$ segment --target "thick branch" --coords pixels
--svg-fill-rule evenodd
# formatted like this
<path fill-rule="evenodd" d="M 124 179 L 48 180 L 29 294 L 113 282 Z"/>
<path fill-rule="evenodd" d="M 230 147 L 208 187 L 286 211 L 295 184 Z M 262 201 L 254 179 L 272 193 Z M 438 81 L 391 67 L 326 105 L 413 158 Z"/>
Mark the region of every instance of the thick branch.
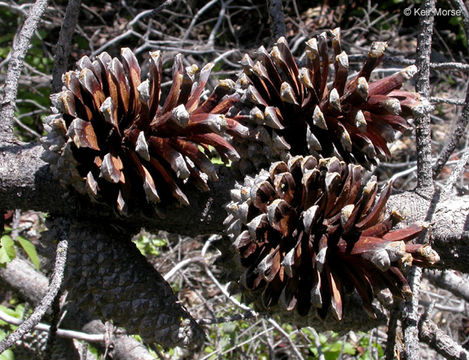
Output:
<path fill-rule="evenodd" d="M 426 320 L 421 323 L 419 337 L 420 335 L 420 340 L 428 344 L 446 359 L 469 359 L 469 353 L 460 345 L 455 342 L 451 337 L 447 335 L 444 331 L 440 330 L 434 322 L 430 320 Z"/>
<path fill-rule="evenodd" d="M 92 203 L 87 199 L 82 199 L 72 192 L 62 191 L 59 184 L 49 174 L 47 164 L 39 158 L 44 149 L 38 145 L 26 145 L 22 147 L 0 147 L 0 202 L 5 209 L 31 209 L 48 212 L 55 215 L 68 215 L 72 210 L 76 218 L 100 219 L 104 222 L 117 222 L 116 217 L 107 207 Z M 219 233 L 223 232 L 223 221 L 227 215 L 223 207 L 229 200 L 229 189 L 232 189 L 235 181 L 228 168 L 220 168 L 219 181 L 210 185 L 212 190 L 210 193 L 201 193 L 194 189 L 186 190 L 191 203 L 190 207 L 180 208 L 171 205 L 162 211 L 167 215 L 164 219 L 152 219 L 141 216 L 133 216 L 119 221 L 121 226 L 135 228 L 145 227 L 149 230 L 158 229 L 188 235 Z M 450 198 L 439 202 L 432 221 L 431 234 L 432 245 L 441 257 L 440 267 L 446 267 L 469 272 L 469 262 L 460 260 L 464 257 L 469 258 L 469 196 Z M 398 210 L 406 216 L 406 222 L 410 223 L 425 220 L 430 202 L 412 191 L 391 196 L 388 207 Z"/>
<path fill-rule="evenodd" d="M 469 285 L 466 279 L 460 276 L 454 271 L 449 270 L 445 271 L 434 270 L 426 271 L 424 276 L 428 279 L 435 285 L 439 287 L 447 290 L 451 292 L 455 295 L 465 300 L 465 301 L 469 301 Z"/>

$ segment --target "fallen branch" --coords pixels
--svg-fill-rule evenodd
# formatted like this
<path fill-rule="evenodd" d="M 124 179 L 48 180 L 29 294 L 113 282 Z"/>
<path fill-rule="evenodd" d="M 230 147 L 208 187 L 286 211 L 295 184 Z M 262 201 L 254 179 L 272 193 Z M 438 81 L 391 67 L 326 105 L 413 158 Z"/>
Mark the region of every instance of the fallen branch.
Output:
<path fill-rule="evenodd" d="M 432 321 L 432 320 L 428 319 L 421 322 L 419 328 L 419 337 L 421 341 L 429 345 L 441 355 L 448 359 L 453 360 L 469 359 L 469 352 L 465 350 L 462 346 L 458 344 L 449 336 L 443 331 L 439 329 L 437 325 Z"/>
<path fill-rule="evenodd" d="M 71 43 L 77 22 L 80 9 L 81 0 L 69 0 L 66 10 L 65 16 L 60 30 L 59 37 L 56 47 L 56 51 L 54 61 L 52 87 L 52 92 L 55 93 L 60 91 L 62 86 L 62 76 L 67 69 L 68 61 L 71 51 Z"/>
<path fill-rule="evenodd" d="M 0 277 L 6 284 L 10 288 L 20 293 L 22 297 L 34 305 L 38 303 L 42 297 L 46 294 L 48 286 L 48 281 L 45 276 L 30 266 L 26 261 L 19 259 L 14 259 L 4 268 L 0 268 Z M 153 360 L 153 357 L 144 346 L 132 337 L 124 335 L 117 335 L 123 331 L 117 330 L 116 333 L 111 334 L 109 341 L 114 346 L 110 353 L 114 360 Z M 83 332 L 100 336 L 105 333 L 105 326 L 100 320 L 94 320 L 90 321 L 89 316 L 86 312 L 73 308 L 68 310 L 63 322 L 64 326 L 74 329 L 78 329 Z M 100 343 L 95 343 L 98 348 Z"/>
<path fill-rule="evenodd" d="M 40 321 L 50 307 L 58 293 L 62 283 L 67 255 L 68 243 L 67 234 L 64 234 L 57 245 L 55 265 L 51 281 L 46 294 L 35 309 L 32 315 L 26 320 L 12 333 L 4 340 L 0 344 L 0 354 L 12 346 L 24 335 L 32 330 Z"/>
<path fill-rule="evenodd" d="M 468 280 L 457 274 L 455 271 L 448 270 L 444 271 L 434 270 L 426 270 L 424 276 L 435 285 L 439 287 L 449 291 L 458 297 L 463 299 L 467 302 L 469 302 L 469 285 Z"/>

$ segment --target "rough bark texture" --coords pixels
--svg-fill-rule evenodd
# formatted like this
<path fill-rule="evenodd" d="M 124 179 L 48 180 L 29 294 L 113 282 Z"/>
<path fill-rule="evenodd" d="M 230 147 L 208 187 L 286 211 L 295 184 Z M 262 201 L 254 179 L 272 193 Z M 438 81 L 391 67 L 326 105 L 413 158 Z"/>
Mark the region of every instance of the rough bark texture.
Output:
<path fill-rule="evenodd" d="M 286 36 L 285 17 L 282 8 L 282 1 L 278 0 L 268 0 L 269 14 L 270 19 L 271 23 L 270 26 L 273 40 L 277 40 L 280 36 Z"/>
<path fill-rule="evenodd" d="M 430 320 L 427 320 L 422 322 L 420 330 L 420 340 L 428 344 L 446 359 L 469 359 L 469 353 L 461 346 L 453 341 L 453 339 L 444 332 L 445 331 L 440 330 L 434 322 Z"/>
<path fill-rule="evenodd" d="M 59 35 L 59 39 L 56 47 L 56 51 L 54 59 L 54 65 L 52 77 L 53 77 L 52 84 L 52 92 L 54 93 L 60 91 L 62 86 L 62 74 L 64 74 L 67 69 L 68 61 L 71 51 L 71 42 L 78 19 L 80 8 L 81 0 L 70 0 L 68 4 L 62 26 Z"/>
<path fill-rule="evenodd" d="M 203 340 L 203 332 L 183 307 L 177 303 L 177 299 L 170 286 L 162 277 L 146 260 L 131 241 L 131 237 L 124 229 L 111 227 L 101 224 L 80 222 L 72 225 L 70 232 L 70 252 L 67 267 L 65 286 L 77 305 L 99 316 L 104 320 L 113 320 L 116 325 L 124 327 L 128 333 L 138 334 L 149 344 L 156 343 L 168 346 L 198 346 Z"/>
<path fill-rule="evenodd" d="M 19 259 L 15 259 L 4 268 L 0 268 L 0 277 L 5 284 L 10 288 L 16 290 L 26 300 L 30 302 L 34 305 L 38 303 L 46 293 L 49 281 L 46 276 L 32 268 L 26 261 Z M 118 336 L 113 333 L 109 342 L 114 345 L 112 352 L 112 358 L 116 360 L 142 360 L 153 359 L 144 346 L 130 336 Z M 87 312 L 79 311 L 74 307 L 67 309 L 67 315 L 64 319 L 61 326 L 65 328 L 79 330 L 92 334 L 103 334 L 105 331 L 105 326 L 100 320 L 94 320 L 90 321 L 90 316 Z"/>

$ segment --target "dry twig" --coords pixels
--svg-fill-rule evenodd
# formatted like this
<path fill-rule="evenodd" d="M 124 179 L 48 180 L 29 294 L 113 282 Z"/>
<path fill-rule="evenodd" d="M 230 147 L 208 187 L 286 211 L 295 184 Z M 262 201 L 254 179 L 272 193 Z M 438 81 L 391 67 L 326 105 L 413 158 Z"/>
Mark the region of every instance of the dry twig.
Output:
<path fill-rule="evenodd" d="M 40 321 L 44 315 L 49 309 L 51 305 L 58 293 L 62 283 L 65 268 L 68 246 L 68 242 L 66 230 L 63 230 L 60 240 L 57 245 L 55 265 L 48 291 L 34 311 L 32 315 L 26 320 L 12 333 L 4 340 L 0 344 L 0 353 L 3 353 L 7 349 L 14 345 L 21 337 L 32 330 Z"/>
<path fill-rule="evenodd" d="M 61 29 L 59 35 L 59 39 L 56 46 L 56 51 L 54 59 L 54 67 L 52 73 L 53 78 L 52 81 L 52 92 L 57 92 L 61 90 L 62 84 L 62 74 L 64 74 L 68 65 L 68 60 L 71 50 L 71 42 L 78 19 L 80 8 L 81 0 L 69 0 Z"/>
<path fill-rule="evenodd" d="M 18 90 L 18 83 L 24 63 L 24 59 L 29 47 L 30 41 L 47 6 L 48 0 L 37 0 L 30 10 L 28 16 L 21 29 L 18 33 L 13 43 L 12 50 L 9 57 L 9 63 L 5 82 L 5 86 L 3 90 L 3 97 L 0 108 L 0 138 L 6 140 L 13 137 L 12 122 Z"/>

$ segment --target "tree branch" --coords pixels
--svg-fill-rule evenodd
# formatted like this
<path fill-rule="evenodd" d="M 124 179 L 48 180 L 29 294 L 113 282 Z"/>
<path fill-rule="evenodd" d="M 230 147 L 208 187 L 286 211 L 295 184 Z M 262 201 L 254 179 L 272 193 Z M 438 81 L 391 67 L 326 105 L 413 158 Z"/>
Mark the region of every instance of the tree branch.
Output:
<path fill-rule="evenodd" d="M 52 72 L 52 92 L 55 93 L 60 91 L 62 86 L 62 74 L 64 74 L 67 69 L 68 61 L 71 51 L 71 42 L 78 19 L 80 8 L 81 0 L 69 0 L 66 10 L 64 19 L 60 30 L 59 37 L 56 47 L 56 51 L 54 59 L 54 66 Z"/>
<path fill-rule="evenodd" d="M 35 305 L 46 294 L 48 285 L 48 279 L 29 265 L 26 261 L 19 259 L 14 259 L 4 268 L 0 268 L 0 278 L 11 288 L 20 293 L 23 298 Z M 153 358 L 143 345 L 133 338 L 125 335 L 120 335 L 116 334 L 112 334 L 110 341 L 114 346 L 111 352 L 113 360 L 152 360 Z M 105 325 L 99 320 L 90 321 L 87 313 L 72 307 L 67 310 L 67 314 L 63 321 L 63 325 L 73 329 L 77 329 L 93 336 L 97 335 L 102 337 L 105 332 Z"/>
<path fill-rule="evenodd" d="M 435 285 L 439 287 L 449 291 L 454 294 L 454 295 L 463 299 L 467 302 L 469 302 L 469 284 L 466 279 L 460 276 L 454 271 L 448 270 L 444 271 L 434 270 L 427 270 L 424 275 L 428 279 Z"/>
<path fill-rule="evenodd" d="M 104 343 L 105 338 L 104 334 L 89 334 L 73 330 L 57 329 L 56 335 L 58 336 L 71 339 L 75 339 L 88 342 L 93 343 L 97 342 Z M 0 319 L 10 324 L 18 326 L 24 322 L 22 320 L 11 316 L 0 311 Z M 32 329 L 42 331 L 49 331 L 51 326 L 43 323 L 39 323 Z"/>
<path fill-rule="evenodd" d="M 58 182 L 51 177 L 46 163 L 40 157 L 44 150 L 40 145 L 29 144 L 22 146 L 0 147 L 0 202 L 5 209 L 29 209 L 47 212 L 57 216 L 72 216 L 78 219 L 88 219 L 95 222 L 99 218 L 102 223 L 117 223 L 130 229 L 145 227 L 149 231 L 158 229 L 190 236 L 205 234 L 222 233 L 224 229 L 223 222 L 226 216 L 224 205 L 230 201 L 229 189 L 233 189 L 235 180 L 229 168 L 219 167 L 219 182 L 210 183 L 211 192 L 204 193 L 192 188 L 183 189 L 192 203 L 189 207 L 180 208 L 172 205 L 161 210 L 166 215 L 164 219 L 146 217 L 142 214 L 119 219 L 107 206 L 93 203 L 87 198 L 81 198 L 73 190 L 67 191 L 62 189 Z M 443 200 L 438 204 L 432 222 L 430 238 L 432 245 L 441 257 L 440 267 L 449 267 L 457 270 L 469 272 L 469 262 L 461 261 L 461 257 L 469 255 L 469 242 L 467 234 L 469 230 L 469 195 Z M 430 202 L 413 191 L 391 195 L 387 208 L 399 210 L 406 218 L 406 223 L 420 222 L 425 221 Z"/>
<path fill-rule="evenodd" d="M 466 91 L 465 104 L 463 108 L 462 112 L 460 116 L 457 120 L 453 131 L 448 140 L 441 151 L 437 160 L 433 168 L 433 178 L 436 178 L 440 173 L 446 163 L 463 136 L 469 123 L 469 83 Z"/>
<path fill-rule="evenodd" d="M 28 50 L 31 39 L 37 27 L 41 17 L 47 6 L 48 0 L 37 0 L 31 8 L 27 18 L 24 23 L 21 29 L 14 40 L 10 57 L 5 84 L 3 91 L 3 99 L 0 106 L 0 138 L 4 141 L 13 138 L 12 120 L 14 115 L 15 104 L 18 90 L 18 81 L 21 75 L 25 56 Z"/>
<path fill-rule="evenodd" d="M 275 41 L 282 36 L 286 36 L 285 18 L 284 13 L 282 7 L 282 1 L 278 0 L 268 0 L 268 5 L 270 21 L 270 27 L 272 35 L 273 40 Z"/>
<path fill-rule="evenodd" d="M 462 346 L 458 344 L 449 336 L 443 331 L 439 329 L 437 325 L 431 320 L 428 319 L 421 322 L 420 327 L 420 333 L 419 331 L 420 340 L 430 345 L 434 349 L 441 355 L 448 359 L 460 360 L 463 359 L 469 359 L 469 353 Z"/>
<path fill-rule="evenodd" d="M 429 14 L 419 18 L 419 27 L 420 31 L 417 40 L 417 51 L 416 64 L 418 71 L 416 78 L 416 91 L 425 98 L 429 98 L 430 92 L 430 84 L 429 80 L 430 72 L 430 59 L 432 40 L 435 5 L 435 0 L 426 0 L 421 4 L 422 14 Z M 430 196 L 433 191 L 433 182 L 431 169 L 432 165 L 431 156 L 431 139 L 430 118 L 429 107 L 422 109 L 421 114 L 415 117 L 416 131 L 417 165 L 417 173 L 418 187 L 421 191 L 425 190 Z"/>
<path fill-rule="evenodd" d="M 420 113 L 415 117 L 416 131 L 417 171 L 417 191 L 427 196 L 431 197 L 433 193 L 432 160 L 431 147 L 430 105 L 424 102 Z M 431 52 L 433 28 L 435 4 L 435 0 L 424 0 L 421 5 L 422 13 L 426 15 L 419 18 L 419 28 L 420 30 L 417 41 L 417 55 L 416 64 L 418 71 L 416 78 L 416 91 L 425 98 L 429 98 L 430 92 L 430 84 L 429 80 L 430 72 L 430 56 Z M 420 286 L 422 271 L 420 268 L 412 267 L 408 275 L 408 279 L 413 295 L 410 299 L 406 300 L 403 305 L 402 320 L 405 348 L 406 360 L 419 360 L 418 321 L 419 318 L 418 309 Z M 432 214 L 428 214 L 426 218 L 431 219 Z"/>
<path fill-rule="evenodd" d="M 12 333 L 4 340 L 0 344 L 0 354 L 12 346 L 25 334 L 29 332 L 37 325 L 51 305 L 58 293 L 62 283 L 67 255 L 68 243 L 67 234 L 63 234 L 62 238 L 57 245 L 55 265 L 51 281 L 46 294 L 35 309 L 32 315 L 26 320 Z"/>

